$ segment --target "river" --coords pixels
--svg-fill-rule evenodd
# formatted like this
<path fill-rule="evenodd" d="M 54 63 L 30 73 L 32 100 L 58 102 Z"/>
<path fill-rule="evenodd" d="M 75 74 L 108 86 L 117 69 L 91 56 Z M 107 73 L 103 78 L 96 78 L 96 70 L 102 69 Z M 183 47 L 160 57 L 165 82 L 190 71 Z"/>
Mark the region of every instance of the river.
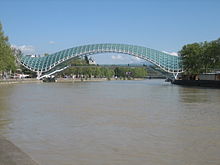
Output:
<path fill-rule="evenodd" d="M 183 87 L 166 83 L 162 80 L 144 80 L 142 81 L 114 81 L 92 82 L 64 83 L 39 83 L 4 85 L 0 85 L 0 134 L 10 140 L 42 165 L 178 165 L 220 165 L 220 89 L 212 89 Z"/>

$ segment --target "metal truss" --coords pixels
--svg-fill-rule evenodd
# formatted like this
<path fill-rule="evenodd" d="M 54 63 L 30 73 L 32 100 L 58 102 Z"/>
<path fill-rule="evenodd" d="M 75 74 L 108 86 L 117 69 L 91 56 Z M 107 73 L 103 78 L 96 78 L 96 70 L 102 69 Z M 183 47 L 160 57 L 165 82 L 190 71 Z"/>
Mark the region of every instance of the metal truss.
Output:
<path fill-rule="evenodd" d="M 47 76 L 52 75 L 68 67 L 65 63 L 67 61 L 80 56 L 91 55 L 101 53 L 119 53 L 126 54 L 140 58 L 145 60 L 157 66 L 166 72 L 173 73 L 175 77 L 183 71 L 181 63 L 181 57 L 169 54 L 156 50 L 140 46 L 131 45 L 125 44 L 117 44 L 105 43 L 103 44 L 95 44 L 79 46 L 63 50 L 49 55 L 44 57 L 33 57 L 22 55 L 17 56 L 18 61 L 24 66 L 30 70 L 38 73 L 38 79 Z"/>

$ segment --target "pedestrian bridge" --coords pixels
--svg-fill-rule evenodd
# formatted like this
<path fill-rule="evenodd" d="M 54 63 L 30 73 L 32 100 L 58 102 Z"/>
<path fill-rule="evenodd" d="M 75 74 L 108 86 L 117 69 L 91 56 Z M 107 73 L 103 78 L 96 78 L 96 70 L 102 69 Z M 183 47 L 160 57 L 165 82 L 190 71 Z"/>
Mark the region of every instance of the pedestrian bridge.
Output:
<path fill-rule="evenodd" d="M 148 48 L 142 46 L 138 46 L 125 44 L 117 44 L 106 43 L 102 44 L 94 44 L 79 46 L 67 49 L 42 57 L 33 57 L 22 55 L 17 55 L 17 60 L 25 67 L 32 71 L 37 72 L 38 76 L 38 79 L 48 76 L 52 75 L 69 67 L 66 63 L 76 57 L 87 55 L 90 55 L 102 53 L 119 53 L 131 55 L 147 61 L 157 66 L 166 72 L 176 75 L 181 72 L 182 72 L 181 57 L 169 54 L 156 50 Z"/>

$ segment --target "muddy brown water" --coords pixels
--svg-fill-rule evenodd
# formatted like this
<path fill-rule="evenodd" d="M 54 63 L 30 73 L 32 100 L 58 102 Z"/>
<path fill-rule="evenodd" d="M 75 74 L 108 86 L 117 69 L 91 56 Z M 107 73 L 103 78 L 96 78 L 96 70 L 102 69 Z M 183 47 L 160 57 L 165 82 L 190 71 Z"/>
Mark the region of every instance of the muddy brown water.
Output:
<path fill-rule="evenodd" d="M 141 81 L 115 81 L 93 82 L 65 83 L 38 83 L 26 84 L 0 85 L 0 134 L 10 140 L 39 163 L 43 165 L 178 165 L 220 165 L 220 89 L 192 88 L 173 85 L 164 82 L 164 80 L 145 80 Z"/>

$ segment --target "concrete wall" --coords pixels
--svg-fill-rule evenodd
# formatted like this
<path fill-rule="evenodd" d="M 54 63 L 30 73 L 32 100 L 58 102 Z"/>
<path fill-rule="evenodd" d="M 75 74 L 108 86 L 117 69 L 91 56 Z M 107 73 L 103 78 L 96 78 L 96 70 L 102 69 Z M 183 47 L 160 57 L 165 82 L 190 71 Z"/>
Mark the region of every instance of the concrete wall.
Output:
<path fill-rule="evenodd" d="M 37 163 L 29 156 L 16 146 L 12 143 L 3 137 L 0 136 L 0 165 L 40 165 Z"/>
<path fill-rule="evenodd" d="M 215 80 L 216 79 L 216 75 L 214 74 L 202 74 L 198 76 L 199 80 Z"/>

